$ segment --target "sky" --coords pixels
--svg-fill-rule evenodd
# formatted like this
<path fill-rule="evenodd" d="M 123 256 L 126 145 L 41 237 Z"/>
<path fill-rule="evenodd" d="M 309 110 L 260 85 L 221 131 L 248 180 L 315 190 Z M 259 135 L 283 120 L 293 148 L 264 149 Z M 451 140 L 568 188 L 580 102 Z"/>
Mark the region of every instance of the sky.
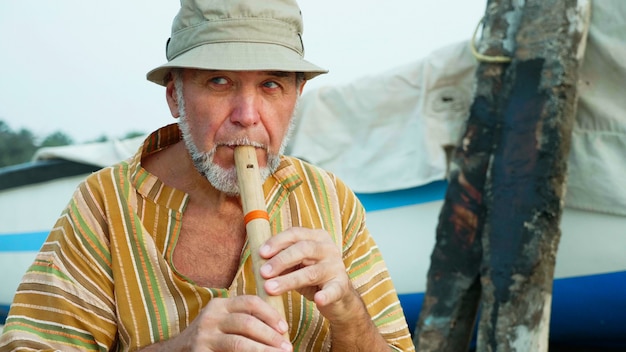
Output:
<path fill-rule="evenodd" d="M 119 138 L 133 131 L 147 133 L 173 121 L 166 104 L 164 88 L 144 79 L 147 72 L 165 62 L 165 43 L 170 34 L 171 22 L 179 7 L 178 0 L 118 0 L 96 1 L 72 0 L 38 1 L 2 0 L 0 4 L 0 118 L 14 130 L 25 128 L 42 138 L 58 130 L 66 133 L 77 143 L 93 140 L 100 137 Z M 364 76 L 381 73 L 391 68 L 420 60 L 434 50 L 456 42 L 469 39 L 485 10 L 487 0 L 299 0 L 304 20 L 305 59 L 330 70 L 329 74 L 318 77 L 308 82 L 305 91 L 329 85 L 341 85 Z"/>

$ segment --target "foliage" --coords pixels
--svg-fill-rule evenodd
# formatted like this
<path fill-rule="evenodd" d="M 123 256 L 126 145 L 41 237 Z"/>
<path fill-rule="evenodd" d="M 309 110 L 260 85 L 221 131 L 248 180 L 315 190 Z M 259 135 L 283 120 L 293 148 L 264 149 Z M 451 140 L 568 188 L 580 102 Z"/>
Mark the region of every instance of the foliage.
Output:
<path fill-rule="evenodd" d="M 74 144 L 73 138 L 61 131 L 54 132 L 42 139 L 38 138 L 30 131 L 26 129 L 22 129 L 18 131 L 13 131 L 5 121 L 0 120 L 0 167 L 19 164 L 31 161 L 33 156 L 39 147 L 54 147 Z M 128 133 L 121 139 L 125 139 L 145 135 L 141 132 L 133 131 Z M 110 139 L 104 135 L 91 142 L 103 142 Z"/>
<path fill-rule="evenodd" d="M 26 162 L 30 160 L 37 149 L 34 136 L 30 131 L 23 129 L 14 133 L 4 121 L 0 121 L 0 167 Z"/>
<path fill-rule="evenodd" d="M 137 131 L 133 131 L 126 133 L 124 137 L 121 139 L 128 139 L 147 135 L 143 132 Z"/>
<path fill-rule="evenodd" d="M 40 145 L 42 147 L 48 147 L 61 146 L 73 144 L 73 139 L 61 131 L 57 131 L 44 138 Z"/>
<path fill-rule="evenodd" d="M 99 137 L 89 141 L 89 143 L 99 143 L 108 141 L 109 139 L 106 135 L 102 135 Z"/>
<path fill-rule="evenodd" d="M 138 131 L 129 131 L 131 132 L 127 132 L 124 136 L 119 139 L 123 140 L 133 138 L 146 135 L 146 133 Z M 88 143 L 99 143 L 109 141 L 110 139 L 108 136 L 104 134 L 94 139 L 88 141 Z"/>

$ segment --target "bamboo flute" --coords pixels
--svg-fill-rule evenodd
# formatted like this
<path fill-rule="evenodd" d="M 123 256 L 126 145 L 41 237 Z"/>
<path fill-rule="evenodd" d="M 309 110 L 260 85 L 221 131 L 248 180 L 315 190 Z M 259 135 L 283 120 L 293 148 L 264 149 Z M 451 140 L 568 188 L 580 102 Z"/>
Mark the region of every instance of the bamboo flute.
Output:
<path fill-rule="evenodd" d="M 267 211 L 259 168 L 254 146 L 239 146 L 235 148 L 234 154 L 239 188 L 242 204 L 252 263 L 257 290 L 257 295 L 277 310 L 284 319 L 286 316 L 282 296 L 272 296 L 268 294 L 264 288 L 265 279 L 260 275 L 260 267 L 264 264 L 265 260 L 259 256 L 259 248 L 267 239 L 271 238 L 271 230 Z M 288 333 L 285 333 L 285 337 L 289 339 Z"/>

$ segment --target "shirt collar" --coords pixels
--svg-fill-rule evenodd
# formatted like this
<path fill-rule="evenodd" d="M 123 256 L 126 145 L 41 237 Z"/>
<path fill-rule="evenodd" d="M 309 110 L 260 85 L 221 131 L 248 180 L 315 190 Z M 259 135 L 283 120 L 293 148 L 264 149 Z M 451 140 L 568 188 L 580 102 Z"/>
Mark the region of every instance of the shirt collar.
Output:
<path fill-rule="evenodd" d="M 141 160 L 146 157 L 162 150 L 182 140 L 182 135 L 177 123 L 174 123 L 163 127 L 155 131 L 148 136 L 138 151 L 130 161 L 129 165 L 131 172 L 131 178 L 134 185 L 141 194 L 157 203 L 164 203 L 163 194 L 172 192 L 179 195 L 173 199 L 181 199 L 180 204 L 173 204 L 168 200 L 166 205 L 170 208 L 178 208 L 181 212 L 184 208 L 188 196 L 182 191 L 169 187 L 161 182 L 156 176 L 151 174 L 141 166 Z M 263 186 L 266 197 L 266 204 L 269 196 L 283 198 L 303 183 L 301 176 L 299 175 L 291 157 L 281 156 L 280 164 L 276 171 L 266 180 Z M 170 192 L 162 192 L 167 189 Z"/>

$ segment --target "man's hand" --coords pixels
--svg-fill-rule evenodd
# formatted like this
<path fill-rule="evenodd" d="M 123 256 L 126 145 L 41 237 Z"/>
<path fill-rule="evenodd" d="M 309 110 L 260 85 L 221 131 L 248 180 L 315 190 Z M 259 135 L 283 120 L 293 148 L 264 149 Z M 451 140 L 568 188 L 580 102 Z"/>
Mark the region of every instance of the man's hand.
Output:
<path fill-rule="evenodd" d="M 261 257 L 268 260 L 261 268 L 261 274 L 267 280 L 264 287 L 269 294 L 278 295 L 294 289 L 316 304 L 322 315 L 329 320 L 331 329 L 332 351 L 363 350 L 380 351 L 387 350 L 389 347 L 374 325 L 360 296 L 352 284 L 343 262 L 341 249 L 326 231 L 297 227 L 293 227 L 272 237 L 259 249 Z"/>
<path fill-rule="evenodd" d="M 347 274 L 342 258 L 341 250 L 326 231 L 297 227 L 293 227 L 274 236 L 265 243 L 260 249 L 260 256 L 268 260 L 261 268 L 261 274 L 266 279 L 265 286 L 266 291 L 272 295 L 279 295 L 291 290 L 296 290 L 309 300 L 315 302 L 319 310 L 332 324 L 353 319 L 355 313 L 363 311 L 364 307 Z"/>
<path fill-rule="evenodd" d="M 213 298 L 191 324 L 177 336 L 167 341 L 147 347 L 141 351 L 238 351 L 269 352 L 292 351 L 293 347 L 282 335 L 288 330 L 287 324 L 275 309 L 256 296 L 247 295 L 230 298 Z"/>

